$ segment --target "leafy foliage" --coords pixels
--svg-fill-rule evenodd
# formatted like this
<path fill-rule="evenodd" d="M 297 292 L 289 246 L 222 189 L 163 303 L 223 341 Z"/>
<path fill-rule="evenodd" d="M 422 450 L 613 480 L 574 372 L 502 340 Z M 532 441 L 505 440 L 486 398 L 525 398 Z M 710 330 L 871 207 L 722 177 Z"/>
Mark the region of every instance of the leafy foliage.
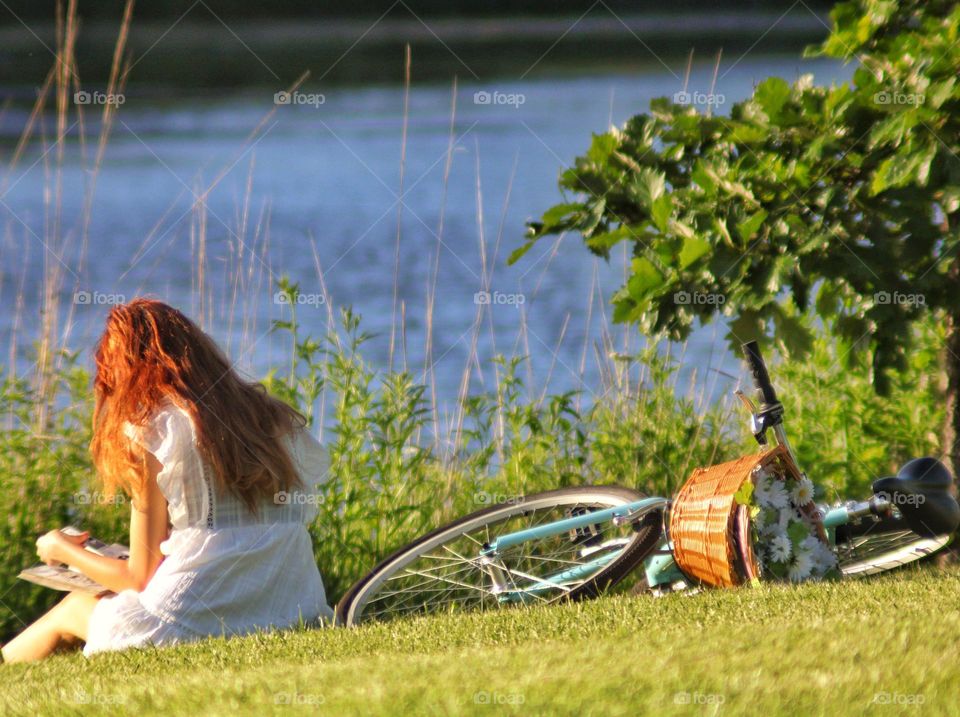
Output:
<path fill-rule="evenodd" d="M 735 433 L 723 430 L 729 412 L 725 406 L 699 407 L 691 400 L 676 396 L 676 364 L 651 349 L 629 360 L 644 371 L 638 386 L 616 386 L 584 411 L 577 410 L 573 392 L 531 400 L 519 375 L 523 358 L 495 358 L 496 390 L 466 397 L 461 430 L 433 441 L 438 421 L 426 408 L 425 389 L 405 373 L 379 374 L 362 359 L 362 347 L 368 336 L 360 330 L 360 317 L 344 309 L 338 329 L 319 340 L 301 334 L 295 318 L 274 322 L 274 329 L 291 336 L 293 361 L 287 372 L 271 371 L 264 383 L 270 391 L 309 415 L 316 415 L 315 386 L 322 386 L 330 409 L 324 424 L 324 441 L 330 453 L 332 467 L 317 520 L 311 530 L 315 551 L 330 597 L 340 596 L 349 585 L 397 547 L 463 514 L 534 491 L 588 483 L 615 483 L 635 486 L 652 493 L 671 493 L 694 467 L 736 450 Z M 291 293 L 287 305 L 295 308 L 297 287 L 281 281 L 280 290 Z"/>
<path fill-rule="evenodd" d="M 594 136 L 588 151 L 560 176 L 560 188 L 577 196 L 546 211 L 541 221 L 529 224 L 528 240 L 509 259 L 515 263 L 540 237 L 572 230 L 581 233 L 589 250 L 603 257 L 624 240 L 632 245 L 631 275 L 613 298 L 616 320 L 637 324 L 647 334 L 683 340 L 697 321 L 708 321 L 720 311 L 728 317 L 731 343 L 760 338 L 771 330 L 789 354 L 806 354 L 813 338 L 797 315 L 814 308 L 838 342 L 849 366 L 868 354 L 879 391 L 890 390 L 889 368 L 904 370 L 910 342 L 909 326 L 926 311 L 960 312 L 954 265 L 960 220 L 960 42 L 960 6 L 950 2 L 857 0 L 836 5 L 830 38 L 808 52 L 860 63 L 850 84 L 822 88 L 806 75 L 791 85 L 776 77 L 761 82 L 750 98 L 733 106 L 729 116 L 706 115 L 662 97 L 618 129 Z M 689 297 L 724 297 L 720 300 L 683 300 Z"/>

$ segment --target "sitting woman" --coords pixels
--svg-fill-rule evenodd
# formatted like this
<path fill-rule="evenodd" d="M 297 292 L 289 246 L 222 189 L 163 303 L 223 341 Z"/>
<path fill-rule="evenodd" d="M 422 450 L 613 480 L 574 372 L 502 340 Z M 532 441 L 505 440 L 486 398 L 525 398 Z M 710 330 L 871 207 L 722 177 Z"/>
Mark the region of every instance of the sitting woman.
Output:
<path fill-rule="evenodd" d="M 92 456 L 108 496 L 121 489 L 131 498 L 130 560 L 110 559 L 82 549 L 86 535 L 71 537 L 56 529 L 37 540 L 39 557 L 48 564 L 68 563 L 110 590 L 104 597 L 73 592 L 1 649 L 7 662 L 34 660 L 85 641 L 84 654 L 147 645 L 169 645 L 212 636 L 229 636 L 332 619 L 307 528 L 317 515 L 315 489 L 328 475 L 326 451 L 306 432 L 304 416 L 266 393 L 262 385 L 242 380 L 212 340 L 182 313 L 156 300 L 139 299 L 112 309 L 96 352 L 95 402 Z"/>

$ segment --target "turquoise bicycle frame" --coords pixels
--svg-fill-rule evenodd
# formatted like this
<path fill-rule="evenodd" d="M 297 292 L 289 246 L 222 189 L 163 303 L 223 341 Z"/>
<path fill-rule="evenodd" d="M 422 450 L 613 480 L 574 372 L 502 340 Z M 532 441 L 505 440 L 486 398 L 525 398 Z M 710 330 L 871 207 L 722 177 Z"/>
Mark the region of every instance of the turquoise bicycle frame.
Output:
<path fill-rule="evenodd" d="M 495 565 L 495 561 L 500 552 L 528 541 L 538 540 L 618 519 L 625 519 L 629 516 L 639 517 L 655 509 L 666 509 L 669 500 L 659 497 L 653 497 L 627 503 L 623 505 L 591 512 L 500 536 L 484 546 L 480 552 L 482 560 Z M 554 591 L 566 583 L 578 581 L 595 573 L 618 556 L 620 551 L 609 551 L 588 562 L 536 580 L 533 585 L 518 589 L 503 589 L 498 596 L 499 602 L 526 602 L 541 592 Z"/>
<path fill-rule="evenodd" d="M 615 507 L 591 512 L 500 536 L 484 546 L 480 552 L 482 560 L 493 564 L 500 552 L 532 540 L 539 540 L 610 521 L 628 519 L 635 520 L 655 510 L 666 511 L 671 501 L 662 497 L 650 497 Z M 523 589 L 503 590 L 497 598 L 502 602 L 525 602 L 541 592 L 555 590 L 566 583 L 577 581 L 592 575 L 619 555 L 619 551 L 607 552 L 588 562 L 536 580 L 534 584 Z M 651 588 L 687 580 L 673 559 L 672 547 L 669 541 L 664 541 L 658 549 L 645 560 L 644 567 L 648 584 Z M 847 524 L 851 518 L 846 507 L 839 507 L 827 512 L 823 522 L 832 544 L 835 536 L 835 528 Z"/>
<path fill-rule="evenodd" d="M 623 518 L 635 512 L 645 512 L 656 507 L 666 507 L 668 499 L 658 497 L 646 498 L 619 506 L 596 511 L 500 536 L 485 546 L 481 551 L 481 555 L 492 556 L 503 550 L 530 541 L 555 536 L 568 531 L 602 523 L 615 518 Z"/>

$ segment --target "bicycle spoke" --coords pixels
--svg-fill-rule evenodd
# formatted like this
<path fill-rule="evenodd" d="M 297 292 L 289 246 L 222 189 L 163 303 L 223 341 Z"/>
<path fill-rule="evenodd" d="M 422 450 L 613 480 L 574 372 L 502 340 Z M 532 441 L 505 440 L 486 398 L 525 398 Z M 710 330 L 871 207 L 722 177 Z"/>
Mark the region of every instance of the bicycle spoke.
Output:
<path fill-rule="evenodd" d="M 499 609 L 508 605 L 530 601 L 545 604 L 570 594 L 602 570 L 634 538 L 631 526 L 616 526 L 605 520 L 599 529 L 589 528 L 530 540 L 511 547 L 495 555 L 492 561 L 482 558 L 482 549 L 503 535 L 549 524 L 583 512 L 610 506 L 578 500 L 554 505 L 519 505 L 503 517 L 454 534 L 386 576 L 377 592 L 370 596 L 361 620 L 376 620 L 405 615 L 438 613 L 452 609 Z M 582 575 L 561 582 L 555 577 L 582 568 Z"/>

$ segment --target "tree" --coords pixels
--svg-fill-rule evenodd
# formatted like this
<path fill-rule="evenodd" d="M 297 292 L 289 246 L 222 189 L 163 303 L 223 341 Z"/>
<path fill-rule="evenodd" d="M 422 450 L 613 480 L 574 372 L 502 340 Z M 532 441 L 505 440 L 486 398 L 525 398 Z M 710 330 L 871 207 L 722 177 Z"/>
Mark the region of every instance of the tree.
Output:
<path fill-rule="evenodd" d="M 589 250 L 605 258 L 620 241 L 632 245 L 629 280 L 613 295 L 614 319 L 637 324 L 646 334 L 679 340 L 687 336 L 696 320 L 707 321 L 720 313 L 728 318 L 731 343 L 773 335 L 786 355 L 803 355 L 811 339 L 799 315 L 812 309 L 841 344 L 851 364 L 869 362 L 876 391 L 887 392 L 890 371 L 900 369 L 911 346 L 912 323 L 929 311 L 949 324 L 944 357 L 950 403 L 943 444 L 957 474 L 960 470 L 960 258 L 960 84 L 960 5 L 938 0 L 855 0 L 838 4 L 831 13 L 832 29 L 824 43 L 806 52 L 858 63 L 850 83 L 823 88 L 806 75 L 792 85 L 779 78 L 767 79 L 723 117 L 663 98 L 652 101 L 649 113 L 633 117 L 621 128 L 594 136 L 588 151 L 560 176 L 560 188 L 574 195 L 529 225 L 527 242 L 510 256 L 513 264 L 543 236 L 572 230 L 580 232 Z"/>

